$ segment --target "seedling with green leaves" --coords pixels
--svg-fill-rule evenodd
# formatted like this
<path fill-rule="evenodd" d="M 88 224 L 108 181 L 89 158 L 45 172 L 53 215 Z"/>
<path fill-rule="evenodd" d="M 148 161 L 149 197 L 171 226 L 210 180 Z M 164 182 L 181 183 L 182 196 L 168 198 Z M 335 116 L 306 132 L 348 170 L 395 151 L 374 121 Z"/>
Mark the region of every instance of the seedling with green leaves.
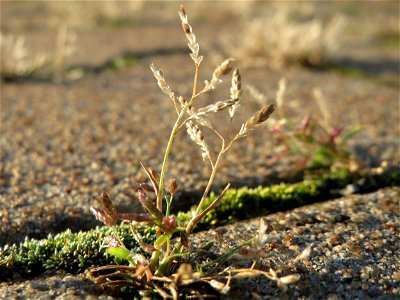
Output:
<path fill-rule="evenodd" d="M 315 88 L 313 92 L 319 112 L 312 114 L 308 113 L 298 122 L 287 116 L 285 101 L 287 101 L 286 92 L 286 79 L 281 79 L 279 83 L 279 89 L 276 96 L 276 110 L 277 118 L 272 118 L 269 122 L 269 127 L 273 137 L 277 144 L 283 146 L 276 156 L 278 158 L 284 156 L 297 157 L 297 161 L 289 171 L 289 173 L 301 172 L 305 170 L 313 170 L 322 171 L 326 173 L 335 172 L 340 169 L 352 172 L 359 171 L 362 167 L 362 163 L 352 156 L 348 148 L 348 141 L 362 129 L 360 126 L 351 126 L 347 128 L 334 122 L 326 99 L 320 88 Z M 254 97 L 261 102 L 265 102 L 265 96 L 252 86 L 247 88 Z"/>

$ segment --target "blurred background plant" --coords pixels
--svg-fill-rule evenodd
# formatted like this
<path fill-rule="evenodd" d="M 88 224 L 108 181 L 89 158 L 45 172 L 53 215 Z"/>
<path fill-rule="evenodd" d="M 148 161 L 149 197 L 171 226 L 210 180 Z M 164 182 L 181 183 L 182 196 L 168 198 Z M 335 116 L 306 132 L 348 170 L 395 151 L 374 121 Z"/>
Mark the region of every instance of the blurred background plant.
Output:
<path fill-rule="evenodd" d="M 8 34 L 0 33 L 1 61 L 1 67 L 0 71 L 2 80 L 14 80 L 24 78 L 33 77 L 59 79 L 68 66 L 68 59 L 76 50 L 76 35 L 65 23 L 59 26 L 56 38 L 54 51 L 50 52 L 36 52 L 32 51 L 30 46 L 26 44 L 26 39 L 23 35 L 16 36 L 12 34 Z"/>
<path fill-rule="evenodd" d="M 286 95 L 287 82 L 284 78 L 279 81 L 279 89 L 276 96 L 276 114 L 272 117 L 268 125 L 276 143 L 274 161 L 278 161 L 284 156 L 288 156 L 294 158 L 294 162 L 286 175 L 291 175 L 305 171 L 313 173 L 314 171 L 334 172 L 339 169 L 355 172 L 362 168 L 362 164 L 351 152 L 348 143 L 350 139 L 360 131 L 362 127 L 358 125 L 354 125 L 346 127 L 336 123 L 332 115 L 332 111 L 327 99 L 320 88 L 314 88 L 312 92 L 318 110 L 313 113 L 308 113 L 299 120 L 299 117 L 294 118 L 292 114 L 287 114 L 289 100 Z M 247 86 L 247 90 L 259 103 L 267 103 L 267 97 L 253 86 Z"/>
<path fill-rule="evenodd" d="M 343 41 L 342 37 L 346 24 L 346 20 L 344 16 L 339 14 L 332 16 L 326 21 L 315 15 L 315 5 L 302 5 L 303 3 L 296 2 L 288 4 L 282 3 L 271 5 L 269 11 L 265 9 L 265 14 L 254 17 L 248 26 L 239 34 L 244 39 L 237 39 L 237 37 L 230 36 L 226 43 L 226 47 L 233 50 L 233 55 L 239 59 L 247 66 L 266 66 L 277 68 L 289 65 L 298 65 L 316 67 L 325 67 L 333 60 L 340 48 Z"/>
<path fill-rule="evenodd" d="M 1 49 L 1 74 L 2 78 L 23 77 L 29 76 L 31 74 L 37 69 L 45 65 L 46 61 L 46 57 L 44 54 L 40 54 L 32 55 L 27 48 L 25 44 L 25 39 L 22 35 L 17 37 L 10 34 L 4 35 L 6 34 L 1 33 L 1 43 L 0 41 Z"/>
<path fill-rule="evenodd" d="M 45 1 L 48 8 L 52 13 L 52 17 L 51 22 L 57 22 L 60 18 L 65 20 L 70 26 L 87 28 L 99 26 L 117 26 L 131 25 L 136 23 L 140 14 L 140 13 L 144 8 L 146 1 L 129 1 L 107 0 L 94 3 L 84 1 L 62 2 L 57 2 Z"/>
<path fill-rule="evenodd" d="M 399 37 L 398 20 L 390 16 L 382 20 L 381 13 L 373 17 L 368 25 L 359 16 L 367 9 L 348 1 L 333 4 L 296 1 L 290 3 L 258 1 L 253 1 L 238 1 L 228 5 L 223 2 L 213 3 L 212 13 L 207 2 L 190 2 L 194 23 L 201 21 L 206 14 L 208 19 L 225 23 L 218 38 L 224 42 L 217 44 L 205 37 L 203 45 L 216 55 L 215 63 L 230 54 L 240 61 L 242 66 L 280 68 L 290 65 L 297 65 L 318 68 L 327 68 L 345 75 L 355 75 L 348 70 L 347 61 L 342 61 L 353 47 L 351 43 L 354 36 L 382 47 L 398 46 Z M 3 15 L 2 32 L 6 35 L 15 35 L 14 39 L 27 29 L 52 29 L 58 28 L 61 20 L 71 31 L 79 33 L 96 29 L 131 27 L 139 25 L 166 24 L 172 19 L 167 13 L 169 2 L 153 1 L 120 1 L 112 0 L 98 2 L 75 1 L 63 2 L 42 1 L 2 5 L 10 11 L 10 16 L 23 17 L 25 11 L 38 11 L 30 18 L 26 18 L 22 21 L 18 18 L 11 19 L 8 15 Z M 29 39 L 24 47 L 32 56 L 27 71 L 42 64 L 43 55 L 36 56 L 30 48 Z M 235 34 L 231 34 L 232 27 L 236 27 Z M 80 43 L 79 47 L 84 47 L 84 43 Z M 18 68 L 25 64 L 20 62 Z"/>

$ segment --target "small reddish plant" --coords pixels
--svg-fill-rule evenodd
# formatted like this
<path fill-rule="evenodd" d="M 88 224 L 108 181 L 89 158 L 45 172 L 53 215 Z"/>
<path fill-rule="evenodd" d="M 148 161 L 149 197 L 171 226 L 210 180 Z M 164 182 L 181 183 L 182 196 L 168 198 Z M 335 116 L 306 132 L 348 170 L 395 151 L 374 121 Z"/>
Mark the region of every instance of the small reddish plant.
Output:
<path fill-rule="evenodd" d="M 333 172 L 340 169 L 352 172 L 362 168 L 362 164 L 351 155 L 348 149 L 348 141 L 362 129 L 358 126 L 346 127 L 339 125 L 333 120 L 331 111 L 328 105 L 327 100 L 319 88 L 314 88 L 313 93 L 318 109 L 314 114 L 307 114 L 299 121 L 295 121 L 287 115 L 285 101 L 287 101 L 286 90 L 286 79 L 281 79 L 279 83 L 279 89 L 276 96 L 276 117 L 271 118 L 268 124 L 271 133 L 279 149 L 273 161 L 277 161 L 284 156 L 296 157 L 296 161 L 288 171 L 291 174 L 307 170 L 310 171 L 315 170 L 319 172 L 325 170 Z M 247 86 L 247 89 L 254 98 L 261 103 L 265 103 L 266 97 L 253 86 Z"/>

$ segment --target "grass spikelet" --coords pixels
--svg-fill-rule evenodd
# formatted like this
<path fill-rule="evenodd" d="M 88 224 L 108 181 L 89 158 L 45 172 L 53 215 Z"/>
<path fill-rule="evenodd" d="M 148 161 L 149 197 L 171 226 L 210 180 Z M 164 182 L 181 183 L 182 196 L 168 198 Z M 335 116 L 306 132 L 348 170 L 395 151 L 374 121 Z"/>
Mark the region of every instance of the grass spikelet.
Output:
<path fill-rule="evenodd" d="M 256 126 L 259 125 L 268 119 L 274 110 L 274 105 L 272 104 L 265 106 L 254 114 L 253 117 L 252 117 L 247 121 L 246 122 L 245 126 L 250 129 L 251 129 Z"/>
<path fill-rule="evenodd" d="M 193 141 L 198 145 L 201 147 L 202 153 L 202 157 L 204 161 L 208 158 L 210 157 L 210 152 L 207 144 L 204 138 L 204 136 L 202 132 L 199 128 L 193 121 L 189 120 L 190 121 L 186 122 L 187 132 L 192 141 Z"/>
<path fill-rule="evenodd" d="M 228 74 L 231 70 L 231 63 L 235 60 L 232 58 L 228 58 L 215 68 L 214 72 L 213 73 L 211 81 L 205 81 L 205 85 L 204 90 L 208 91 L 213 90 L 218 83 L 223 82 L 220 78 L 224 75 Z"/>
<path fill-rule="evenodd" d="M 197 116 L 206 116 L 211 112 L 217 112 L 223 110 L 228 107 L 230 108 L 234 106 L 237 102 L 239 99 L 240 98 L 236 98 L 232 99 L 228 99 L 223 101 L 219 101 L 215 103 L 199 109 L 196 113 Z"/>
<path fill-rule="evenodd" d="M 163 92 L 176 104 L 176 97 L 168 85 L 165 80 L 164 75 L 161 69 L 157 69 L 154 65 L 155 64 L 152 64 L 151 63 L 150 68 L 153 73 L 153 74 L 157 81 L 158 85 Z"/>
<path fill-rule="evenodd" d="M 179 13 L 180 19 L 181 17 L 183 31 L 184 31 L 189 42 L 188 45 L 189 49 L 193 52 L 190 55 L 196 65 L 199 66 L 202 60 L 203 60 L 203 56 L 199 56 L 199 45 L 196 40 L 196 38 L 192 30 L 192 28 L 189 24 L 187 14 L 182 4 L 180 7 Z"/>
<path fill-rule="evenodd" d="M 324 96 L 321 89 L 319 88 L 314 88 L 312 92 L 323 118 L 323 120 L 326 124 L 330 124 L 328 126 L 332 123 L 332 116 L 330 110 L 328 106 L 327 100 Z"/>
<path fill-rule="evenodd" d="M 230 107 L 229 108 L 229 114 L 231 118 L 232 119 L 239 106 L 240 105 L 238 101 L 240 100 L 242 94 L 241 85 L 241 76 L 238 69 L 236 67 L 232 75 L 232 81 L 230 90 L 231 98 L 233 100 L 237 99 L 234 104 Z"/>
<path fill-rule="evenodd" d="M 274 104 L 270 104 L 265 106 L 258 111 L 242 125 L 240 130 L 235 139 L 241 138 L 246 136 L 246 135 L 249 130 L 253 130 L 256 126 L 261 124 L 269 118 L 275 109 Z"/>
<path fill-rule="evenodd" d="M 279 88 L 276 95 L 276 107 L 279 114 L 281 118 L 284 118 L 283 106 L 285 93 L 286 93 L 286 87 L 287 85 L 285 77 L 279 80 Z"/>

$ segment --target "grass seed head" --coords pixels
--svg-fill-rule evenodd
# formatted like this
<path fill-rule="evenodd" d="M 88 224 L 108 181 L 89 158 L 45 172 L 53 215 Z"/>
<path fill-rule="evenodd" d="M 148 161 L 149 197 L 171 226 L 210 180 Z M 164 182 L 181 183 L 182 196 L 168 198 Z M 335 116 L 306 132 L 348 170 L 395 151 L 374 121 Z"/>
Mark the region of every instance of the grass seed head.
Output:
<path fill-rule="evenodd" d="M 164 75 L 161 69 L 157 69 L 154 65 L 155 64 L 151 64 L 150 67 L 150 68 L 153 73 L 153 74 L 157 81 L 158 85 L 163 92 L 175 103 L 176 101 L 176 97 L 168 85 L 165 80 Z"/>
<path fill-rule="evenodd" d="M 268 119 L 275 109 L 273 104 L 271 104 L 265 106 L 254 114 L 246 123 L 246 127 L 249 128 L 249 129 L 261 124 L 262 123 Z"/>
<path fill-rule="evenodd" d="M 230 90 L 231 98 L 232 99 L 237 99 L 233 105 L 229 108 L 229 114 L 231 118 L 232 119 L 235 113 L 239 107 L 240 105 L 238 101 L 241 97 L 242 93 L 241 84 L 241 76 L 238 69 L 236 67 L 232 75 L 232 81 Z"/>
<path fill-rule="evenodd" d="M 237 136 L 239 138 L 245 137 L 247 133 L 249 130 L 253 130 L 256 126 L 261 124 L 269 118 L 273 112 L 274 112 L 275 108 L 273 104 L 270 104 L 265 106 L 258 111 L 250 118 L 243 124 Z"/>
<path fill-rule="evenodd" d="M 181 17 L 183 31 L 184 31 L 189 42 L 188 45 L 189 49 L 193 52 L 190 55 L 193 60 L 198 67 L 203 59 L 203 56 L 199 56 L 199 45 L 197 41 L 196 42 L 196 37 L 193 32 L 191 27 L 188 22 L 188 18 L 185 10 L 182 4 L 180 7 L 179 13 L 180 19 Z"/>
<path fill-rule="evenodd" d="M 221 64 L 216 67 L 213 73 L 212 78 L 210 82 L 206 80 L 205 83 L 205 90 L 210 91 L 208 90 L 213 90 L 218 83 L 223 82 L 220 78 L 224 75 L 228 74 L 231 70 L 232 69 L 231 65 L 234 60 L 235 62 L 235 59 L 231 58 L 227 58 L 229 59 L 224 60 Z"/>
<path fill-rule="evenodd" d="M 283 77 L 279 82 L 279 88 L 277 92 L 276 98 L 276 102 L 278 111 L 282 111 L 283 107 L 284 97 L 286 90 L 286 86 L 287 86 L 285 77 L 284 79 Z"/>
<path fill-rule="evenodd" d="M 239 99 L 237 98 L 233 98 L 235 99 L 228 99 L 223 101 L 219 101 L 215 103 L 202 108 L 198 109 L 196 113 L 197 116 L 206 116 L 210 113 L 213 112 L 217 112 L 223 110 L 228 107 L 232 107 Z"/>
<path fill-rule="evenodd" d="M 231 63 L 236 60 L 232 58 L 229 58 L 224 61 L 218 66 L 217 67 L 214 71 L 213 75 L 218 78 L 229 73 L 232 70 Z"/>
<path fill-rule="evenodd" d="M 201 147 L 203 160 L 205 160 L 210 156 L 210 152 L 207 144 L 204 138 L 204 136 L 202 132 L 199 128 L 193 121 L 189 120 L 186 124 L 187 130 L 189 136 L 195 143 Z"/>

